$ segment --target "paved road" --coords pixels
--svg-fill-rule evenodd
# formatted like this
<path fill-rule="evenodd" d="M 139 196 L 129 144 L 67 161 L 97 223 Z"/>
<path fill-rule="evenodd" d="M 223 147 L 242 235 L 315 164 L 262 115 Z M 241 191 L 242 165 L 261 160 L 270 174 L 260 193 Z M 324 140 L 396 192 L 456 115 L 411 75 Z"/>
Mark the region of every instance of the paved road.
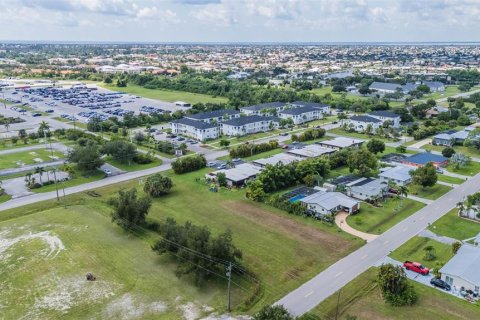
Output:
<path fill-rule="evenodd" d="M 478 174 L 432 203 L 426 206 L 408 218 L 399 223 L 378 237 L 334 264 L 304 284 L 281 299 L 275 304 L 284 305 L 294 316 L 299 316 L 312 309 L 325 299 L 336 292 L 349 282 L 372 266 L 381 259 L 426 228 L 429 224 L 434 222 L 455 207 L 456 203 L 463 200 L 465 196 L 480 190 L 480 174 Z"/>
<path fill-rule="evenodd" d="M 41 143 L 42 144 L 29 145 L 23 146 L 25 147 L 11 148 L 13 149 L 0 150 L 0 155 L 3 155 L 16 153 L 28 151 L 32 151 L 40 149 L 45 149 L 45 144 Z M 61 143 L 56 142 L 51 144 L 52 149 L 62 152 L 66 152 L 68 151 L 68 147 Z M 47 149 L 50 149 L 50 144 L 47 144 Z"/>

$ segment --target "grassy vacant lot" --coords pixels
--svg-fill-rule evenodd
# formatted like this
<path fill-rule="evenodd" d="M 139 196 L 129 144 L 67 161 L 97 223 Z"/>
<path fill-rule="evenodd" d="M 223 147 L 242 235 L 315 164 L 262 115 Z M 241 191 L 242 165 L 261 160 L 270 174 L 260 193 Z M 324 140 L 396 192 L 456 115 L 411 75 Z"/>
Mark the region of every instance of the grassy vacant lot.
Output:
<path fill-rule="evenodd" d="M 170 102 L 181 101 L 193 104 L 200 103 L 226 103 L 229 99 L 222 97 L 214 97 L 209 95 L 201 94 L 179 91 L 159 89 L 147 89 L 140 86 L 135 85 L 131 84 L 124 88 L 120 88 L 112 85 L 101 84 L 101 86 L 109 90 L 125 92 L 131 94 L 147 98 Z"/>
<path fill-rule="evenodd" d="M 161 165 L 162 161 L 158 159 L 154 158 L 156 159 L 152 162 L 147 164 L 138 164 L 132 161 L 130 164 L 122 162 L 116 160 L 111 157 L 108 157 L 104 160 L 108 163 L 120 169 L 121 170 L 130 172 L 131 171 L 135 171 L 147 169 L 157 166 Z"/>
<path fill-rule="evenodd" d="M 452 249 L 450 245 L 444 244 L 434 240 L 417 236 L 411 239 L 390 254 L 390 257 L 397 260 L 401 262 L 407 260 L 419 262 L 426 266 L 430 268 L 434 268 L 436 266 L 436 262 L 446 263 L 453 255 Z M 425 255 L 425 249 L 428 245 L 434 247 L 435 251 L 434 255 L 437 257 L 434 260 L 428 261 L 424 259 Z"/>
<path fill-rule="evenodd" d="M 438 181 L 440 181 L 448 183 L 456 184 L 460 184 L 466 181 L 465 180 L 455 177 L 447 176 L 443 174 L 438 174 Z"/>
<path fill-rule="evenodd" d="M 349 216 L 348 215 L 347 222 L 351 227 L 364 232 L 376 234 L 381 234 L 399 222 L 403 220 L 420 209 L 425 206 L 424 204 L 410 199 L 404 199 L 400 200 L 394 199 L 389 199 L 382 203 L 383 207 L 375 207 L 367 203 L 362 203 L 360 211 L 357 215 Z"/>
<path fill-rule="evenodd" d="M 95 190 L 101 197 L 91 196 L 84 193 L 68 196 L 69 208 L 58 207 L 53 200 L 25 207 L 4 211 L 0 215 L 0 236 L 13 239 L 33 233 L 45 232 L 34 239 L 22 241 L 6 250 L 8 256 L 0 261 L 3 287 L 0 303 L 3 307 L 2 312 L 6 318 L 20 318 L 24 316 L 31 318 L 126 318 L 130 311 L 140 312 L 140 317 L 151 319 L 179 319 L 188 311 L 197 309 L 200 317 L 206 305 L 221 313 L 225 312 L 226 283 L 223 279 L 215 278 L 199 287 L 194 286 L 190 278 L 177 278 L 174 273 L 176 265 L 170 256 L 157 256 L 149 247 L 159 237 L 146 231 L 139 235 L 129 234 L 111 222 L 110 209 L 106 202 L 114 192 L 121 188 L 141 187 L 138 180 L 128 182 Z M 256 274 L 261 283 L 260 297 L 257 303 L 247 308 L 243 303 L 254 291 L 254 282 L 236 275 L 232 279 L 243 288 L 233 285 L 232 302 L 235 312 L 252 313 L 267 303 L 272 303 L 343 256 L 362 245 L 361 241 L 338 230 L 335 226 L 329 227 L 315 220 L 291 215 L 264 205 L 246 200 L 243 190 L 233 191 L 225 190 L 215 193 L 208 191 L 208 186 L 195 180 L 208 172 L 203 171 L 182 175 L 171 175 L 175 186 L 171 194 L 153 201 L 149 216 L 150 221 L 159 221 L 171 216 L 181 223 L 189 220 L 198 225 L 206 225 L 216 234 L 230 228 L 235 243 L 243 252 L 243 265 Z M 89 284 L 84 280 L 86 272 L 93 272 L 99 279 Z M 47 257 L 49 247 L 50 243 L 55 251 Z M 160 309 L 155 316 L 147 313 Z M 60 250 L 59 240 L 66 249 Z"/>
<path fill-rule="evenodd" d="M 11 196 L 7 194 L 3 194 L 1 195 L 0 196 L 0 203 L 5 202 L 11 199 Z"/>
<path fill-rule="evenodd" d="M 448 165 L 446 169 L 451 172 L 456 173 L 461 175 L 472 176 L 478 174 L 480 171 L 480 162 L 470 161 L 470 163 L 464 167 L 458 168 L 459 169 L 455 168 L 456 167 L 452 165 Z"/>
<path fill-rule="evenodd" d="M 467 147 L 459 145 L 455 145 L 454 148 L 456 152 L 461 153 L 462 153 L 471 157 L 480 157 L 480 151 L 472 147 Z M 425 144 L 422 148 L 426 150 L 429 150 L 441 152 L 445 147 L 441 146 L 437 146 L 429 144 Z"/>
<path fill-rule="evenodd" d="M 455 208 L 434 223 L 434 224 L 429 227 L 429 229 L 437 234 L 453 238 L 460 240 L 463 240 L 474 237 L 480 232 L 480 223 L 465 219 L 458 216 L 458 210 L 459 209 Z"/>
<path fill-rule="evenodd" d="M 461 93 L 461 92 L 458 88 L 458 86 L 447 86 L 446 85 L 444 93 L 438 92 L 431 93 L 425 96 L 421 98 L 425 100 L 431 99 L 435 99 L 433 100 L 444 98 L 450 97 L 450 96 Z"/>
<path fill-rule="evenodd" d="M 1 155 L 0 160 L 0 169 L 15 168 L 20 166 L 16 164 L 19 161 L 25 164 L 35 164 L 34 159 L 38 158 L 43 160 L 43 162 L 53 161 L 50 157 L 52 154 L 50 150 L 42 149 L 35 149 L 37 150 L 19 152 Z M 61 153 L 54 150 L 53 155 L 63 159 L 64 155 Z"/>
<path fill-rule="evenodd" d="M 335 319 L 338 301 L 339 319 L 347 319 L 348 315 L 355 316 L 360 320 L 366 319 L 373 320 L 382 320 L 386 319 L 393 320 L 431 319 L 442 320 L 461 319 L 465 320 L 476 319 L 480 318 L 480 308 L 479 306 L 457 298 L 438 290 L 412 281 L 410 281 L 418 295 L 418 301 L 414 306 L 408 307 L 392 307 L 386 304 L 382 297 L 381 292 L 376 283 L 377 268 L 371 268 L 342 288 L 339 301 L 338 294 L 332 295 L 313 310 L 314 314 L 318 315 L 323 319 Z"/>
<path fill-rule="evenodd" d="M 450 191 L 452 188 L 448 186 L 437 184 L 432 187 L 423 187 L 411 184 L 409 187 L 409 194 L 423 198 L 433 200 L 435 200 L 442 196 L 446 193 Z"/>
<path fill-rule="evenodd" d="M 75 173 L 72 179 L 64 182 L 59 183 L 58 186 L 59 190 L 63 188 L 67 188 L 95 181 L 105 178 L 105 173 L 99 170 L 97 172 L 85 174 L 83 175 L 79 173 Z M 33 192 L 41 193 L 48 192 L 56 190 L 55 184 L 51 184 L 37 189 L 32 189 Z"/>
<path fill-rule="evenodd" d="M 356 95 L 348 93 L 334 92 L 332 92 L 332 87 L 330 86 L 322 86 L 324 87 L 312 89 L 310 92 L 322 96 L 329 93 L 334 97 L 336 98 L 340 98 L 344 93 L 348 99 L 355 100 L 364 100 L 369 99 L 369 97 Z"/>
<path fill-rule="evenodd" d="M 333 129 L 327 131 L 331 133 L 347 137 L 356 138 L 366 140 L 376 139 L 379 140 L 386 142 L 391 142 L 395 141 L 393 139 L 389 139 L 382 137 L 374 135 L 369 136 L 369 135 L 361 133 L 355 132 L 348 132 L 341 128 L 337 128 Z"/>

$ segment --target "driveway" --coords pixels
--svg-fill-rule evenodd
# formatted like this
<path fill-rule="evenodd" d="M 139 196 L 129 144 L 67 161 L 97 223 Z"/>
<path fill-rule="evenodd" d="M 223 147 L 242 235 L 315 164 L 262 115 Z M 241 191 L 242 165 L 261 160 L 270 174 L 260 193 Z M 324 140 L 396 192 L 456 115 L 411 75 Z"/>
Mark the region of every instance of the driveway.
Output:
<path fill-rule="evenodd" d="M 340 212 L 336 214 L 335 218 L 335 222 L 338 227 L 343 231 L 350 234 L 360 238 L 368 242 L 372 241 L 378 237 L 378 235 L 365 233 L 360 231 L 353 228 L 347 224 L 347 220 L 348 214 L 345 212 Z"/>
<path fill-rule="evenodd" d="M 105 172 L 105 170 L 109 170 L 111 172 L 110 176 L 114 176 L 125 173 L 127 171 L 124 171 L 108 163 L 104 163 L 100 168 L 101 170 Z"/>
<path fill-rule="evenodd" d="M 6 193 L 12 196 L 12 198 L 17 198 L 27 196 L 35 193 L 26 187 L 25 177 L 19 177 L 17 178 L 9 179 L 2 181 L 2 187 Z M 42 182 L 50 181 L 54 181 L 54 176 L 51 174 L 44 173 L 41 178 L 39 174 L 33 174 L 32 176 L 37 182 L 44 181 Z M 62 180 L 68 177 L 68 173 L 61 171 L 56 172 L 57 180 Z"/>

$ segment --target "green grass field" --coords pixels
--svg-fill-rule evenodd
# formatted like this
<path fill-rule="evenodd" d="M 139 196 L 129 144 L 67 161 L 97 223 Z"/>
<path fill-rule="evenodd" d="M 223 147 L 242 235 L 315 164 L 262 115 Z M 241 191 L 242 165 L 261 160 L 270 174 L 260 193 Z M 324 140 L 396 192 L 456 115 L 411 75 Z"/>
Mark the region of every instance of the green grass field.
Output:
<path fill-rule="evenodd" d="M 162 164 L 161 160 L 154 158 L 156 159 L 152 162 L 148 164 L 138 164 L 132 161 L 130 164 L 121 162 L 114 159 L 110 157 L 108 157 L 104 160 L 108 163 L 124 171 L 129 171 L 127 172 L 142 170 L 151 168 Z"/>
<path fill-rule="evenodd" d="M 347 223 L 353 228 L 367 233 L 380 234 L 384 232 L 396 224 L 422 208 L 425 206 L 424 204 L 410 199 L 404 199 L 400 200 L 394 199 L 388 199 L 382 203 L 383 207 L 375 207 L 367 203 L 362 203 L 358 214 L 348 216 Z"/>
<path fill-rule="evenodd" d="M 322 86 L 324 87 L 312 89 L 310 92 L 322 96 L 329 93 L 330 94 L 334 97 L 336 98 L 340 98 L 344 93 L 348 99 L 355 100 L 364 100 L 369 99 L 369 97 L 356 95 L 350 93 L 332 92 L 332 87 L 330 86 Z"/>
<path fill-rule="evenodd" d="M 456 145 L 453 147 L 457 153 L 462 153 L 471 157 L 480 157 L 480 151 L 476 149 L 471 147 L 467 147 L 459 145 Z M 429 150 L 441 152 L 446 147 L 441 146 L 437 146 L 429 144 L 425 144 L 422 148 L 426 150 Z"/>
<path fill-rule="evenodd" d="M 461 92 L 458 88 L 458 86 L 446 86 L 445 89 L 444 93 L 438 92 L 431 93 L 422 97 L 423 100 L 433 99 L 435 100 L 443 98 L 445 98 L 461 93 Z"/>
<path fill-rule="evenodd" d="M 91 182 L 99 180 L 105 178 L 105 173 L 99 170 L 94 173 L 90 173 L 83 175 L 80 173 L 75 173 L 72 179 L 64 182 L 58 183 L 57 186 L 59 189 L 71 187 Z M 32 189 L 33 192 L 39 193 L 43 193 L 57 190 L 56 189 L 55 184 L 50 184 L 36 189 Z M 61 190 L 59 195 L 62 195 Z"/>
<path fill-rule="evenodd" d="M 458 216 L 458 210 L 459 209 L 455 208 L 434 223 L 428 228 L 432 231 L 437 234 L 457 239 L 458 240 L 463 240 L 468 239 L 474 237 L 480 233 L 480 223 L 465 219 Z"/>
<path fill-rule="evenodd" d="M 193 93 L 181 91 L 168 90 L 160 89 L 150 89 L 144 88 L 140 86 L 129 84 L 127 87 L 121 88 L 111 85 L 99 84 L 104 88 L 115 91 L 119 91 L 147 98 L 170 102 L 181 101 L 193 104 L 200 103 L 226 103 L 229 99 L 222 97 L 214 97 L 209 95 Z"/>
<path fill-rule="evenodd" d="M 464 182 L 466 180 L 455 177 L 447 176 L 443 174 L 438 174 L 438 181 L 440 181 L 448 183 L 456 184 L 460 184 Z"/>
<path fill-rule="evenodd" d="M 448 165 L 446 169 L 451 172 L 467 176 L 472 176 L 478 174 L 480 171 L 480 164 L 479 162 L 471 161 L 469 164 L 464 167 L 456 168 L 452 165 Z"/>
<path fill-rule="evenodd" d="M 333 129 L 327 131 L 331 133 L 347 137 L 356 138 L 366 140 L 376 139 L 379 140 L 386 142 L 392 142 L 395 140 L 382 137 L 381 137 L 374 135 L 369 136 L 365 134 L 356 132 L 348 132 L 341 128 L 337 128 Z"/>
<path fill-rule="evenodd" d="M 423 198 L 433 200 L 435 200 L 442 196 L 446 193 L 450 191 L 452 188 L 448 186 L 437 184 L 432 187 L 423 187 L 411 184 L 409 187 L 409 194 Z"/>
<path fill-rule="evenodd" d="M 37 150 L 17 152 L 15 153 L 5 154 L 0 157 L 0 169 L 15 168 L 19 167 L 18 162 L 21 162 L 26 165 L 31 164 L 35 164 L 34 159 L 38 158 L 43 160 L 43 162 L 53 161 L 50 157 L 52 154 L 50 150 L 42 149 L 35 149 Z M 60 158 L 64 158 L 64 154 L 54 150 L 53 155 Z"/>
<path fill-rule="evenodd" d="M 385 303 L 382 297 L 381 292 L 376 283 L 377 272 L 377 268 L 371 268 L 362 274 L 342 288 L 339 296 L 337 292 L 325 300 L 311 312 L 323 319 L 335 319 L 338 301 L 338 308 L 339 314 L 338 319 L 345 320 L 350 316 L 355 316 L 360 320 L 366 319 L 371 320 L 382 320 L 386 319 L 393 320 L 431 319 L 440 320 L 445 320 L 458 319 L 465 320 L 478 319 L 480 316 L 480 308 L 478 304 L 473 304 L 445 293 L 439 290 L 412 281 L 408 282 L 413 285 L 418 296 L 418 301 L 414 306 L 404 307 L 393 307 Z"/>
<path fill-rule="evenodd" d="M 159 237 L 148 232 L 137 235 L 129 234 L 111 222 L 110 207 L 106 205 L 107 199 L 120 188 L 142 187 L 137 179 L 128 182 L 95 190 L 101 197 L 93 197 L 85 193 L 67 196 L 69 206 L 65 209 L 52 200 L 16 209 L 4 211 L 0 214 L 0 235 L 11 239 L 41 232 L 43 237 L 49 235 L 50 243 L 61 241 L 65 249 L 47 256 L 46 243 L 41 238 L 14 244 L 6 252 L 10 255 L 0 261 L 3 287 L 0 303 L 3 307 L 2 314 L 7 318 L 20 318 L 24 316 L 31 318 L 124 318 L 129 309 L 144 311 L 143 319 L 179 319 L 183 317 L 182 308 L 197 309 L 199 318 L 205 305 L 220 313 L 225 312 L 225 280 L 215 278 L 199 287 L 194 286 L 189 278 L 177 278 L 174 273 L 176 264 L 169 256 L 158 257 L 149 247 Z M 230 228 L 235 243 L 243 252 L 243 265 L 256 274 L 261 284 L 259 301 L 252 306 L 244 307 L 244 301 L 253 295 L 254 283 L 235 274 L 232 279 L 243 288 L 233 285 L 232 304 L 236 313 L 253 313 L 267 303 L 272 303 L 339 259 L 363 244 L 360 240 L 339 231 L 336 226 L 327 226 L 313 219 L 290 215 L 260 203 L 254 203 L 246 199 L 243 190 L 230 191 L 222 188 L 218 193 L 208 192 L 208 185 L 195 180 L 209 171 L 205 170 L 182 175 L 171 175 L 175 186 L 170 195 L 154 200 L 148 216 L 149 221 L 159 221 L 171 216 L 181 223 L 189 220 L 198 225 L 207 225 L 215 235 Z M 99 280 L 89 284 L 84 280 L 86 272 L 93 272 Z M 162 305 L 165 310 L 154 316 L 148 313 L 156 305 Z"/>
<path fill-rule="evenodd" d="M 419 262 L 431 269 L 435 267 L 437 262 L 446 263 L 453 255 L 452 249 L 450 245 L 441 243 L 437 241 L 427 238 L 420 237 L 416 236 L 408 241 L 400 247 L 393 251 L 389 256 L 398 261 L 402 262 L 406 260 L 414 261 Z M 424 249 L 429 246 L 431 246 L 435 249 L 434 255 L 436 256 L 434 260 L 427 261 L 425 258 L 425 251 Z"/>

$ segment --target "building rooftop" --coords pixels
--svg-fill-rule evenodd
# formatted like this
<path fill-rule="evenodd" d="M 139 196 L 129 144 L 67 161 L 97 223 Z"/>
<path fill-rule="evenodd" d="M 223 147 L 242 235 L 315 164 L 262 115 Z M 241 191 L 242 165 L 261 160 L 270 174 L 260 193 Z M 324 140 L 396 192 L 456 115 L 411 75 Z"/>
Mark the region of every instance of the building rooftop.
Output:
<path fill-rule="evenodd" d="M 381 110 L 377 111 L 370 112 L 369 115 L 374 116 L 384 117 L 391 118 L 399 118 L 400 116 L 401 115 L 392 112 Z"/>
<path fill-rule="evenodd" d="M 202 121 L 198 121 L 187 118 L 182 118 L 180 119 L 179 119 L 171 121 L 171 123 L 177 123 L 189 126 L 191 126 L 197 129 L 208 129 L 218 127 L 214 124 L 208 123 Z"/>
<path fill-rule="evenodd" d="M 477 286 L 480 282 L 480 273 L 477 271 L 480 270 L 480 248 L 467 244 L 463 244 L 458 251 L 439 271 L 440 273 L 444 274 L 453 275 L 461 278 Z"/>
<path fill-rule="evenodd" d="M 379 174 L 379 176 L 384 177 L 388 179 L 391 179 L 401 181 L 406 181 L 410 179 L 411 179 L 410 172 L 412 169 L 404 166 L 400 166 L 402 165 L 394 167 L 388 168 Z"/>
<path fill-rule="evenodd" d="M 348 208 L 352 208 L 357 205 L 358 205 L 358 201 L 355 200 L 339 192 L 330 192 L 320 191 L 301 199 L 300 201 L 307 204 L 316 204 L 328 210 L 332 210 L 339 206 L 347 207 Z"/>
<path fill-rule="evenodd" d="M 402 86 L 398 84 L 394 83 L 377 82 L 373 82 L 369 87 L 370 89 L 377 90 L 389 90 L 394 91 L 398 89 L 396 88 L 402 88 Z"/>
<path fill-rule="evenodd" d="M 382 121 L 373 117 L 369 116 L 359 115 L 361 116 L 354 116 L 350 117 L 350 120 L 361 122 L 374 123 L 381 123 Z"/>
<path fill-rule="evenodd" d="M 255 164 L 262 166 L 262 167 L 268 165 L 275 165 L 281 162 L 285 165 L 293 162 L 301 160 L 299 158 L 289 154 L 284 153 L 280 153 L 266 158 L 259 159 L 252 161 Z"/>
<path fill-rule="evenodd" d="M 335 139 L 318 142 L 315 144 L 331 146 L 332 147 L 345 148 L 361 144 L 365 142 L 365 140 L 359 139 L 354 139 L 346 137 L 336 137 Z"/>
<path fill-rule="evenodd" d="M 203 120 L 213 118 L 221 117 L 225 115 L 230 115 L 239 114 L 240 112 L 236 110 L 228 109 L 221 109 L 223 110 L 218 110 L 207 112 L 186 115 L 185 118 L 187 118 L 195 120 Z"/>
<path fill-rule="evenodd" d="M 213 172 L 215 175 L 221 172 L 225 173 L 225 175 L 227 179 L 235 182 L 240 182 L 247 179 L 254 177 L 261 172 L 262 169 L 259 167 L 249 163 L 242 163 L 230 169 L 224 169 Z"/>
<path fill-rule="evenodd" d="M 308 158 L 312 158 L 320 156 L 326 154 L 332 153 L 335 151 L 334 150 L 322 147 L 318 145 L 314 144 L 309 144 L 311 145 L 307 145 L 304 147 L 291 149 L 287 151 L 290 154 Z"/>
<path fill-rule="evenodd" d="M 405 161 L 422 165 L 424 165 L 430 162 L 434 162 L 439 163 L 444 162 L 448 160 L 448 158 L 444 157 L 444 156 L 425 152 L 421 153 L 415 154 L 406 158 Z"/>
<path fill-rule="evenodd" d="M 311 107 L 319 109 L 327 108 L 330 107 L 330 106 L 326 104 L 310 102 L 300 101 L 295 101 L 291 103 L 290 104 L 290 105 L 300 107 Z"/>
<path fill-rule="evenodd" d="M 294 115 L 302 115 L 300 114 L 316 111 L 320 111 L 319 108 L 314 107 L 310 106 L 302 106 L 300 107 L 287 109 L 279 112 L 279 113 L 283 114 Z"/>

